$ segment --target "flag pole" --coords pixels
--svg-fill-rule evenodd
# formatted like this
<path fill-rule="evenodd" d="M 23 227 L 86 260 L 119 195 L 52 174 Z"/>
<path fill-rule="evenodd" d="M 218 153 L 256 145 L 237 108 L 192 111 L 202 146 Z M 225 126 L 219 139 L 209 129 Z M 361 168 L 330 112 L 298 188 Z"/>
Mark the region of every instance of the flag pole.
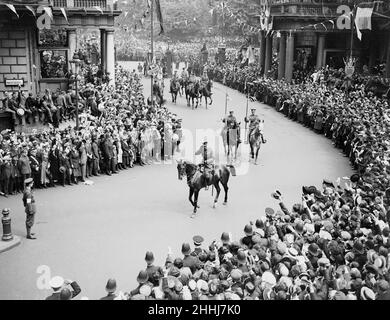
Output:
<path fill-rule="evenodd" d="M 249 101 L 249 91 L 247 85 L 248 87 L 247 78 L 245 83 L 246 93 L 246 111 L 245 120 L 247 120 L 248 113 Z M 248 144 L 247 127 L 247 121 L 245 121 L 245 144 Z"/>
<path fill-rule="evenodd" d="M 153 35 L 154 27 L 154 1 L 156 0 L 151 0 L 151 66 L 153 66 L 154 56 L 154 33 Z M 153 107 L 153 93 L 154 75 L 152 71 L 151 74 L 151 101 Z"/>
<path fill-rule="evenodd" d="M 225 100 L 225 119 L 227 114 L 228 99 L 228 94 L 226 91 Z"/>

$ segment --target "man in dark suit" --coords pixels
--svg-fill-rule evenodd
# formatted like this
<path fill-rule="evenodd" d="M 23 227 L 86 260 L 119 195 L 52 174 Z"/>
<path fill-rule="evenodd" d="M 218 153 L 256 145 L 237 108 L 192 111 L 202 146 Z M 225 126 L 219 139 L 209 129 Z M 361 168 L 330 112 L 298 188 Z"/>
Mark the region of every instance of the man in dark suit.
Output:
<path fill-rule="evenodd" d="M 59 170 L 61 179 L 62 186 L 65 186 L 65 182 L 67 181 L 68 185 L 72 185 L 71 180 L 71 166 L 69 158 L 67 155 L 67 153 L 66 148 L 59 153 Z"/>
<path fill-rule="evenodd" d="M 30 154 L 30 158 L 29 156 L 31 171 L 32 177 L 34 181 L 35 186 L 40 187 L 40 163 L 37 156 L 37 150 L 35 149 L 31 149 Z"/>
<path fill-rule="evenodd" d="M 114 147 L 109 133 L 106 133 L 102 145 L 102 150 L 104 162 L 105 170 L 106 168 L 106 174 L 111 176 L 111 172 L 113 168 L 113 159 L 114 155 L 113 150 Z"/>
<path fill-rule="evenodd" d="M 69 280 L 65 280 L 61 277 L 59 276 L 55 276 L 50 280 L 49 284 L 53 290 L 53 291 L 52 295 L 48 296 L 45 300 L 61 300 L 61 294 L 62 290 L 66 288 L 67 289 L 71 291 L 71 299 L 75 297 L 81 292 L 81 288 L 79 286 L 76 281 Z M 66 286 L 68 286 L 69 284 L 72 289 L 72 290 Z M 66 294 L 63 293 L 62 296 L 64 297 Z"/>

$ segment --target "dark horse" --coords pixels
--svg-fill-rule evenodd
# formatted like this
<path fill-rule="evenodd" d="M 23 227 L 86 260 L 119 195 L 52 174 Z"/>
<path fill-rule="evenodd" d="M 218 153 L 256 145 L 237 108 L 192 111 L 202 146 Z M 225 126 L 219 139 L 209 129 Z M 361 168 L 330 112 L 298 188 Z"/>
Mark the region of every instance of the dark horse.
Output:
<path fill-rule="evenodd" d="M 254 159 L 254 164 L 257 165 L 257 163 L 259 151 L 261 147 L 262 141 L 263 141 L 262 134 L 259 127 L 255 127 L 249 134 L 249 140 L 251 152 L 251 159 Z"/>
<path fill-rule="evenodd" d="M 209 80 L 207 84 L 200 87 L 200 104 L 202 104 L 202 97 L 206 98 L 205 99 L 206 107 L 207 110 L 208 102 L 208 97 L 210 100 L 210 106 L 213 103 L 211 90 L 212 86 L 213 85 L 211 80 Z"/>
<path fill-rule="evenodd" d="M 199 103 L 199 82 L 197 81 L 194 83 L 188 83 L 186 86 L 185 93 L 186 91 L 187 106 L 191 106 L 191 100 L 192 102 L 192 108 L 194 108 L 195 100 L 196 98 L 196 104 L 195 108 L 197 108 Z"/>
<path fill-rule="evenodd" d="M 221 183 L 224 189 L 225 195 L 224 201 L 224 205 L 228 204 L 227 203 L 228 197 L 228 183 L 230 176 L 230 172 L 227 166 L 223 165 L 216 165 L 213 171 L 205 174 L 200 171 L 199 166 L 190 162 L 180 160 L 177 162 L 178 176 L 179 180 L 183 180 L 182 179 L 185 174 L 187 177 L 187 183 L 189 187 L 189 200 L 194 208 L 192 217 L 194 217 L 199 207 L 197 206 L 198 200 L 199 191 L 207 186 L 213 185 L 217 192 L 214 201 L 214 209 L 218 200 L 221 189 L 219 184 Z M 192 199 L 194 195 L 194 200 Z"/>
<path fill-rule="evenodd" d="M 180 91 L 180 84 L 178 80 L 173 80 L 172 78 L 170 85 L 170 92 L 172 96 L 172 102 L 176 104 L 178 92 Z"/>

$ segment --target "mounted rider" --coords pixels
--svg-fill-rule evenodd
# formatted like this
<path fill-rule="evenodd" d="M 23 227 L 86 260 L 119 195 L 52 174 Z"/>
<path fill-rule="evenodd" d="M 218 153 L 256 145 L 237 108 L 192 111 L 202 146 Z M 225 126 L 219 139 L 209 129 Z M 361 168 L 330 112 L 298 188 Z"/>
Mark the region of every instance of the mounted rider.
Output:
<path fill-rule="evenodd" d="M 175 70 L 171 80 L 170 83 L 170 84 L 172 88 L 172 84 L 177 84 L 179 82 L 179 78 L 177 72 L 177 70 Z"/>
<path fill-rule="evenodd" d="M 202 163 L 199 164 L 199 167 L 205 179 L 211 181 L 212 178 L 214 174 L 214 155 L 213 151 L 208 145 L 207 137 L 205 137 L 202 146 L 196 151 L 195 155 L 202 155 L 203 161 L 202 159 Z M 208 186 L 206 186 L 206 191 L 208 188 Z"/>
<path fill-rule="evenodd" d="M 191 72 L 190 76 L 188 80 L 188 83 L 190 83 L 194 84 L 196 81 L 196 77 L 194 73 L 195 72 Z"/>
<path fill-rule="evenodd" d="M 209 81 L 209 77 L 208 76 L 206 68 L 203 72 L 203 74 L 201 78 L 201 83 L 203 87 L 206 87 Z"/>
<path fill-rule="evenodd" d="M 181 74 L 181 78 L 185 81 L 189 78 L 189 74 L 187 70 L 184 68 L 183 67 Z"/>
<path fill-rule="evenodd" d="M 252 133 L 257 127 L 259 128 L 262 141 L 262 143 L 266 143 L 266 141 L 264 138 L 263 132 L 264 126 L 264 120 L 261 120 L 257 114 L 255 114 L 256 110 L 255 108 L 251 109 L 251 115 L 250 115 L 244 119 L 247 124 L 249 121 L 249 125 L 248 142 Z"/>
<path fill-rule="evenodd" d="M 179 79 L 177 72 L 177 70 L 175 70 L 173 75 L 172 78 L 172 83 L 174 81 L 178 81 Z"/>
<path fill-rule="evenodd" d="M 231 110 L 228 116 L 221 121 L 227 125 L 225 126 L 229 129 L 232 129 L 237 127 L 237 120 L 233 113 L 235 112 Z"/>

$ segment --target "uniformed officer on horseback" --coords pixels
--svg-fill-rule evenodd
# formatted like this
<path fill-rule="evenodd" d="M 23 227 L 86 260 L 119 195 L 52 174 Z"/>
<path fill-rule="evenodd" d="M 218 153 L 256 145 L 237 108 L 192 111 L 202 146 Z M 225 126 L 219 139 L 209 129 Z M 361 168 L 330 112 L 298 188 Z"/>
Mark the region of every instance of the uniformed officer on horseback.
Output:
<path fill-rule="evenodd" d="M 185 81 L 187 80 L 189 76 L 188 71 L 184 68 L 183 67 L 181 74 L 181 78 Z"/>
<path fill-rule="evenodd" d="M 207 179 L 207 173 L 211 171 L 211 175 L 213 175 L 214 167 L 214 156 L 213 151 L 208 145 L 207 137 L 205 137 L 202 146 L 196 151 L 195 155 L 202 155 L 203 161 L 199 165 L 200 168 L 203 173 L 204 178 Z M 206 191 L 208 188 L 208 186 L 206 186 Z"/>
<path fill-rule="evenodd" d="M 263 132 L 264 126 L 264 120 L 261 120 L 257 114 L 255 114 L 256 109 L 252 108 L 254 109 L 251 109 L 251 115 L 250 115 L 244 119 L 247 124 L 249 121 L 249 127 L 248 140 L 249 142 L 249 138 L 255 128 L 259 127 L 262 141 L 262 143 L 266 143 L 266 141 L 264 138 Z"/>
<path fill-rule="evenodd" d="M 206 68 L 203 72 L 203 74 L 201 78 L 201 83 L 203 87 L 206 87 L 209 81 L 209 77 L 208 76 Z"/>
<path fill-rule="evenodd" d="M 234 113 L 231 109 L 228 116 L 221 121 L 224 123 L 226 123 L 227 128 L 232 129 L 230 128 L 235 128 L 237 124 L 237 120 L 233 113 Z"/>

